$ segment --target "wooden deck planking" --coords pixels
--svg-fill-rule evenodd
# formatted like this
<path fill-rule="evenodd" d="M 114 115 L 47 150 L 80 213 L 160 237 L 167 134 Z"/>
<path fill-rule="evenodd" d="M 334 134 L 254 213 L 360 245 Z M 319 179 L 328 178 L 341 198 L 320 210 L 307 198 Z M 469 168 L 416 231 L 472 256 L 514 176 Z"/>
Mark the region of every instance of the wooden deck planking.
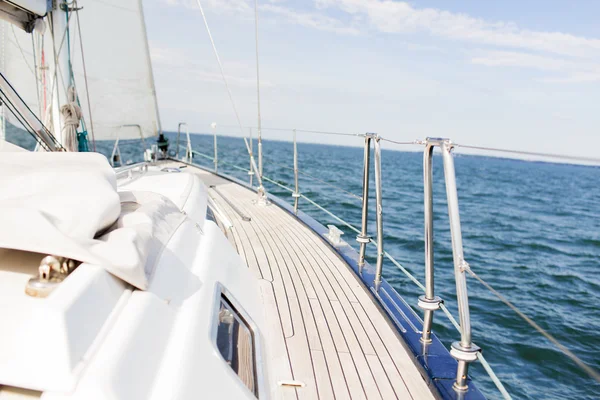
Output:
<path fill-rule="evenodd" d="M 311 350 L 311 356 L 315 369 L 316 381 L 318 394 L 319 398 L 324 399 L 336 399 L 333 392 L 332 381 L 329 376 L 327 366 L 323 352 L 318 350 Z"/>
<path fill-rule="evenodd" d="M 277 305 L 272 285 L 269 281 L 263 280 L 259 280 L 259 285 L 261 289 L 262 300 L 265 307 L 265 318 L 269 332 L 265 332 L 265 336 L 268 341 L 266 348 L 267 359 L 271 370 L 272 385 L 277 385 L 281 381 L 288 381 L 293 379 L 294 375 L 291 368 L 291 363 L 280 320 L 277 316 Z M 297 393 L 297 389 L 293 387 L 281 387 L 277 386 L 277 390 L 272 392 L 276 398 L 286 399 L 298 399 Z"/>
<path fill-rule="evenodd" d="M 220 196 L 209 190 L 211 196 L 234 226 L 229 233 L 240 255 L 251 269 L 259 272 L 269 329 L 265 334 L 268 347 L 269 366 L 276 369 L 274 373 L 278 380 L 294 380 L 302 382 L 306 386 L 299 388 L 281 387 L 272 392 L 274 398 L 324 399 L 365 398 L 406 398 L 429 399 L 433 396 L 396 333 L 364 287 L 344 262 L 312 231 L 276 205 L 264 207 L 255 205 L 256 194 L 248 189 L 202 170 L 194 168 L 190 171 L 196 173 L 204 180 L 218 186 L 220 192 L 241 211 L 251 217 L 252 221 L 246 222 Z"/>
<path fill-rule="evenodd" d="M 365 328 L 368 332 L 368 336 L 372 342 L 378 349 L 377 353 L 381 360 L 385 361 L 387 365 L 386 371 L 395 383 L 400 376 L 400 370 L 406 370 L 405 376 L 409 379 L 421 379 L 417 370 L 413 368 L 405 368 L 408 366 L 407 362 L 412 364 L 407 352 L 398 340 L 391 337 L 396 335 L 390 328 L 377 331 L 364 310 L 365 305 L 371 313 L 376 312 L 376 305 L 363 298 L 353 305 L 357 314 L 361 316 L 361 326 Z M 356 279 L 352 274 L 335 255 L 329 259 L 334 265 L 337 263 L 342 263 L 341 268 L 339 264 L 332 273 L 331 276 L 340 278 L 340 285 L 349 287 L 349 284 L 356 284 Z M 390 347 L 398 354 L 406 353 L 406 356 L 392 358 L 396 361 L 392 361 L 390 351 L 382 342 L 383 337 L 390 342 Z M 397 394 L 406 394 L 406 385 L 399 385 L 395 385 Z M 308 232 L 309 236 L 305 239 L 312 241 L 321 240 Z M 419 398 L 426 395 L 422 390 L 417 390 L 415 397 Z M 309 228 L 304 227 L 296 231 L 301 232 Z M 351 311 L 346 311 L 346 315 L 351 315 Z M 364 292 L 364 288 L 360 287 L 360 292 Z M 361 294 L 368 296 L 365 292 Z M 404 390 L 399 387 L 404 386 Z M 396 369 L 392 368 L 395 364 Z"/>
<path fill-rule="evenodd" d="M 345 315 L 349 318 L 356 319 L 352 325 L 343 319 L 339 320 L 344 322 L 343 331 L 348 333 L 348 341 L 353 343 L 354 339 L 349 332 L 353 330 L 360 345 L 362 352 L 367 356 L 376 354 L 372 344 L 378 345 L 379 351 L 377 355 L 380 361 L 371 357 L 367 357 L 372 371 L 385 372 L 372 374 L 376 377 L 378 387 L 383 388 L 389 393 L 390 385 L 392 381 L 395 383 L 394 390 L 397 396 L 401 398 L 405 398 L 410 396 L 398 372 L 391 361 L 388 353 L 380 339 L 379 336 L 370 323 L 363 325 L 366 320 L 357 321 L 358 319 L 357 312 L 364 312 L 359 304 L 354 304 L 359 311 L 355 311 L 352 307 L 352 303 L 349 298 L 348 303 L 344 302 L 332 302 L 336 310 L 336 315 L 341 316 Z M 341 289 L 345 286 L 343 280 L 339 285 L 333 284 L 332 287 Z M 369 336 L 364 328 L 369 327 Z M 341 297 L 345 294 L 337 294 Z M 386 368 L 382 368 L 385 362 Z M 337 276 L 335 273 L 331 276 Z M 302 243 L 299 239 L 298 243 Z"/>

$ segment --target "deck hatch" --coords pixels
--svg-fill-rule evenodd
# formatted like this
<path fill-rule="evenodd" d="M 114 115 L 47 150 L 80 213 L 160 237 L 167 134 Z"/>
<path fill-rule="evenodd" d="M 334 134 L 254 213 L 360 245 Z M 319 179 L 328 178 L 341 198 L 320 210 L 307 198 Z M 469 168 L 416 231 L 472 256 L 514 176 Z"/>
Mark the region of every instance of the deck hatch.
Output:
<path fill-rule="evenodd" d="M 258 397 L 257 377 L 256 368 L 256 353 L 255 336 L 253 331 L 248 323 L 227 298 L 225 294 L 221 293 L 217 318 L 216 341 L 216 346 L 223 359 L 251 392 Z"/>

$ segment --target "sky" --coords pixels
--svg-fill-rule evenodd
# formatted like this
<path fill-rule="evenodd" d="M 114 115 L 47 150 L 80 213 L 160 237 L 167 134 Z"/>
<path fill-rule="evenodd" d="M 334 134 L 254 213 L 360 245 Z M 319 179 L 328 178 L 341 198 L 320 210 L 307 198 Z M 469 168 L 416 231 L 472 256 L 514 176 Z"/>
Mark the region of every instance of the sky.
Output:
<path fill-rule="evenodd" d="M 355 133 L 375 132 L 391 140 L 410 141 L 430 136 L 451 138 L 455 143 L 555 153 L 598 158 L 600 115 L 598 108 L 600 97 L 600 1 L 491 1 L 469 0 L 458 1 L 324 0 L 259 0 L 259 41 L 261 114 L 262 126 Z M 210 132 L 210 124 L 216 121 L 219 133 L 236 135 L 240 133 L 196 0 L 143 0 L 161 118 L 164 130 L 176 130 L 179 122 L 188 122 L 191 132 Z M 201 0 L 243 125 L 257 126 L 254 0 Z M 299 133 L 299 140 L 360 146 L 360 139 Z M 263 131 L 263 138 L 290 140 L 292 131 Z"/>

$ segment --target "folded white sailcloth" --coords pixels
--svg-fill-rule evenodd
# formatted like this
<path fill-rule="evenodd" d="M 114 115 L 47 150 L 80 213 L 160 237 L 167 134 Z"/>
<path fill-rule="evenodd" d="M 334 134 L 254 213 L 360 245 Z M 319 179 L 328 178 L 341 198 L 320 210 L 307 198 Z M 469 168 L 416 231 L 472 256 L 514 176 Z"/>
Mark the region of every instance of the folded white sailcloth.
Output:
<path fill-rule="evenodd" d="M 94 153 L 21 153 L 3 153 L 0 159 L 0 166 L 3 172 L 0 176 L 0 248 L 13 249 L 65 257 L 87 263 L 98 265 L 139 289 L 146 289 L 158 256 L 172 235 L 185 217 L 169 199 L 152 192 L 117 192 L 115 174 L 104 156 Z"/>

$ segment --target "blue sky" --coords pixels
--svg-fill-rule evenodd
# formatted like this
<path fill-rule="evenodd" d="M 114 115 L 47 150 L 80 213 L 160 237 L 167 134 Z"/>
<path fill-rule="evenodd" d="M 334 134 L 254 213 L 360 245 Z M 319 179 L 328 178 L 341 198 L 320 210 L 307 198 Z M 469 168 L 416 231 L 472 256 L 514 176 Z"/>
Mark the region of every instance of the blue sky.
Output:
<path fill-rule="evenodd" d="M 264 126 L 348 132 L 377 132 L 390 139 L 409 140 L 431 136 L 449 137 L 459 143 L 595 157 L 600 146 L 600 136 L 596 131 L 600 123 L 600 34 L 596 17 L 600 14 L 600 1 L 419 1 L 407 2 L 383 0 L 261 0 L 259 4 L 259 26 L 261 86 L 261 108 Z M 186 121 L 194 132 L 206 132 L 213 121 L 221 127 L 235 124 L 235 119 L 195 0 L 148 0 L 144 2 L 163 129 L 176 129 L 178 122 Z M 243 124 L 256 125 L 256 78 L 253 0 L 203 0 L 204 6 Z M 350 144 L 346 138 L 304 134 L 303 140 Z M 288 133 L 264 131 L 264 137 L 287 139 Z M 238 129 L 222 129 L 232 134 L 240 134 Z"/>

